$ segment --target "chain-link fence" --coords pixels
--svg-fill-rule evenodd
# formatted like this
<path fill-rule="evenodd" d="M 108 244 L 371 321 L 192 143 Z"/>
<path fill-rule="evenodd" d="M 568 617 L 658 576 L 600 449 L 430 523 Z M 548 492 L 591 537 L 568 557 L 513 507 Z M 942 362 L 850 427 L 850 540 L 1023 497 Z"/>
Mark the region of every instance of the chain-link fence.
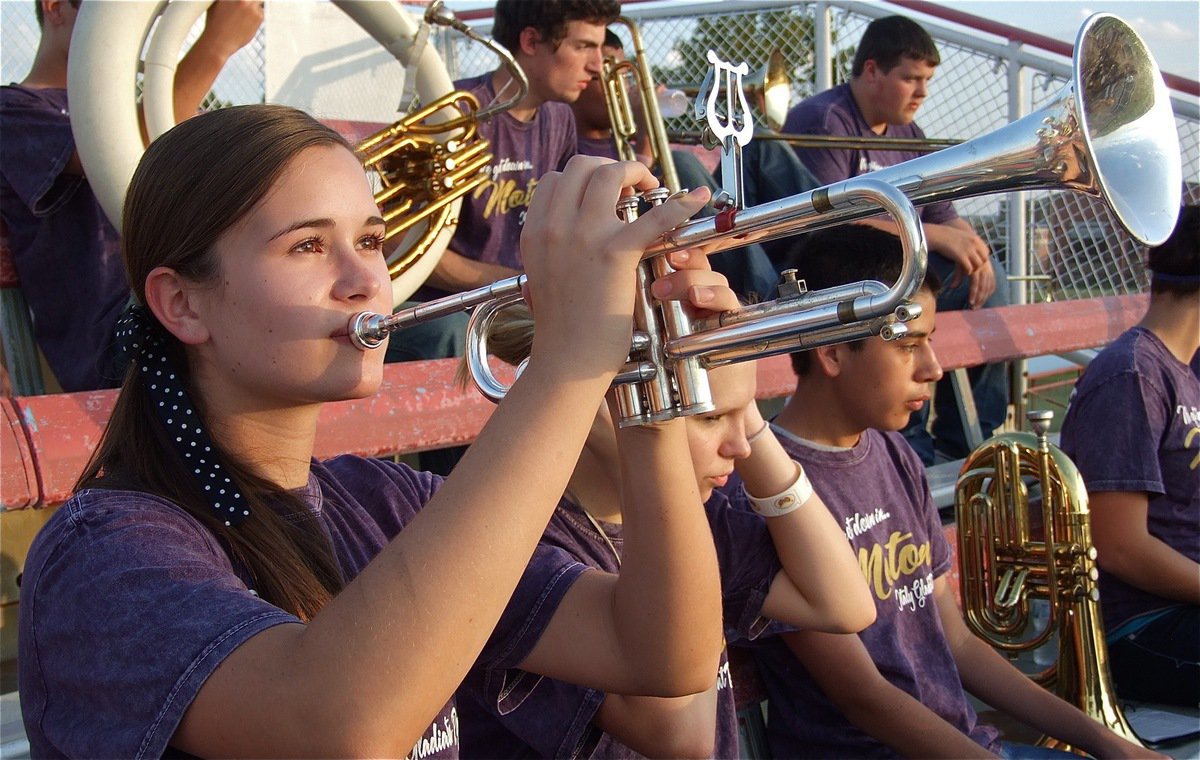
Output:
<path fill-rule="evenodd" d="M 792 83 L 792 103 L 820 91 L 818 61 L 819 7 L 831 7 L 828 19 L 830 85 L 848 81 L 855 44 L 872 18 L 898 12 L 886 5 L 799 2 L 781 7 L 778 3 L 697 4 L 677 3 L 640 14 L 637 6 L 628 7 L 628 15 L 637 21 L 646 54 L 658 82 L 675 86 L 700 82 L 706 70 L 705 50 L 712 46 L 725 60 L 747 62 L 752 73 L 765 64 L 772 50 L 782 51 Z M 1074 192 L 1040 191 L 959 200 L 955 205 L 1012 272 L 1027 272 L 1029 300 L 1086 297 L 1140 292 L 1148 285 L 1142 246 L 1126 235 L 1102 201 Z M 1006 41 L 944 29 L 922 21 L 937 42 L 942 60 L 918 120 L 929 137 L 967 140 L 993 132 L 1010 122 L 1010 71 L 1015 64 L 1006 55 Z M 1024 112 L 1031 112 L 1051 102 L 1070 77 L 1065 65 L 1047 54 L 1044 68 L 1024 57 Z M 1200 124 L 1193 101 L 1190 108 L 1177 109 L 1177 127 L 1181 144 L 1185 191 L 1194 203 L 1200 200 Z M 442 49 L 455 77 L 479 74 L 496 66 L 487 51 L 456 38 L 442 37 Z M 1022 238 L 1019 248 L 1027 252 L 1025 268 L 1008 261 L 1014 233 Z M 1010 233 L 1009 218 L 1023 201 L 1025 224 Z M 633 48 L 628 32 L 617 25 L 629 53 Z M 668 123 L 670 129 L 688 129 L 686 123 Z"/>
<path fill-rule="evenodd" d="M 792 83 L 792 102 L 848 78 L 854 46 L 872 17 L 896 12 L 888 5 L 855 3 L 678 3 L 660 7 L 629 5 L 626 10 L 637 22 L 649 62 L 659 82 L 684 86 L 700 82 L 706 70 L 705 50 L 712 46 L 727 61 L 746 61 L 753 71 L 764 64 L 772 50 L 782 51 Z M 970 221 L 1012 271 L 1030 274 L 1030 298 L 1081 297 L 1136 292 L 1146 287 L 1142 248 L 1122 232 L 1103 203 L 1077 193 L 1042 191 L 958 200 L 959 213 Z M 1025 113 L 1050 101 L 1069 78 L 1066 64 L 1049 55 L 1036 61 L 1027 53 L 1016 63 L 1004 41 L 923 22 L 937 40 L 942 60 L 918 121 L 931 138 L 970 139 L 993 132 L 1015 118 L 1013 102 Z M 5 82 L 21 80 L 28 68 L 39 37 L 31 2 L 0 1 L 0 74 Z M 265 33 L 231 59 L 214 88 L 213 97 L 219 105 L 260 102 L 264 99 Z M 438 29 L 431 35 L 454 79 L 484 73 L 498 65 L 492 53 L 455 32 Z M 1192 200 L 1200 200 L 1200 123 L 1193 100 L 1177 102 L 1177 125 L 1183 152 L 1183 176 Z M 1022 64 L 1024 96 L 1012 98 L 1010 70 Z M 1009 260 L 1012 249 L 1024 253 L 1025 267 Z M 633 51 L 628 30 L 618 25 L 615 29 Z M 667 128 L 689 130 L 688 124 L 676 119 Z M 378 92 L 363 93 L 364 101 L 379 101 Z M 472 24 L 486 34 L 489 21 Z M 819 16 L 817 8 L 829 8 L 827 17 Z M 1025 221 L 1009 227 L 1011 218 Z"/>

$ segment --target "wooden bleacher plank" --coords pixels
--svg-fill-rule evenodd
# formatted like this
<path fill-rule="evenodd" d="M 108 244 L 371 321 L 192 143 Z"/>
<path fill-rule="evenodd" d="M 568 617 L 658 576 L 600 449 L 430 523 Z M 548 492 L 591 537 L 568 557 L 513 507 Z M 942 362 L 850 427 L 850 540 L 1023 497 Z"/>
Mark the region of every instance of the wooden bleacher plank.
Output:
<path fill-rule="evenodd" d="M 36 466 L 16 404 L 10 399 L 0 399 L 0 407 L 3 411 L 3 418 L 0 427 L 0 503 L 7 509 L 16 509 L 34 506 L 40 502 L 41 494 Z"/>

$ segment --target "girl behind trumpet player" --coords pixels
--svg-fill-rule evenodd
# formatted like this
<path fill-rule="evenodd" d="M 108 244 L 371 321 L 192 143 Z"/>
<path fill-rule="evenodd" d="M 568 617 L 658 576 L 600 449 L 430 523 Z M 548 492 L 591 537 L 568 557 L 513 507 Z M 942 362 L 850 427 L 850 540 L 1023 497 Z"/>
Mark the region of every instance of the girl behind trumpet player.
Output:
<path fill-rule="evenodd" d="M 538 648 L 554 636 L 600 660 L 604 653 L 587 640 L 570 640 L 565 618 L 576 613 L 565 601 L 556 611 L 542 609 L 544 577 L 555 572 L 553 558 L 565 556 L 590 569 L 582 577 L 630 576 L 659 550 L 651 522 L 658 517 L 642 499 L 647 480 L 631 489 L 631 473 L 645 469 L 645 463 L 623 454 L 625 437 L 652 434 L 652 430 L 614 428 L 614 405 L 601 406 L 564 494 L 498 628 L 459 693 L 464 755 L 474 757 L 694 757 L 736 757 L 739 753 L 737 723 L 728 661 L 709 674 L 709 689 L 691 697 L 663 699 L 604 686 L 597 680 L 574 680 L 549 658 L 526 655 L 530 637 L 514 635 L 521 625 L 546 629 Z M 770 617 L 790 626 L 841 632 L 857 632 L 873 620 L 874 607 L 846 538 L 817 497 L 804 492 L 805 475 L 784 451 L 759 413 L 755 400 L 755 365 L 747 362 L 709 372 L 716 410 L 685 420 L 691 459 L 671 462 L 675 470 L 693 476 L 712 528 L 690 550 L 711 551 L 714 541 L 721 572 L 724 629 L 728 638 L 750 638 L 762 631 Z M 515 365 L 528 355 L 534 320 L 520 307 L 500 313 L 489 337 L 490 352 Z M 762 496 L 801 491 L 794 511 L 767 519 L 729 508 L 729 497 L 720 492 L 736 466 L 750 493 Z"/>
<path fill-rule="evenodd" d="M 672 201 L 626 226 L 615 219 L 614 204 L 623 191 L 656 185 L 644 166 L 581 158 L 543 180 L 523 232 L 531 295 L 546 324 L 526 371 L 448 481 L 395 464 L 351 456 L 318 463 L 311 458 L 321 403 L 370 396 L 380 387 L 384 352 L 362 352 L 349 341 L 347 326 L 354 313 L 390 309 L 390 286 L 381 251 L 384 227 L 362 169 L 343 138 L 299 111 L 263 105 L 220 110 L 182 123 L 149 146 L 129 189 L 123 224 L 126 267 L 139 303 L 122 325 L 132 362 L 106 432 L 74 495 L 41 531 L 25 565 L 20 626 L 20 691 L 33 756 L 455 756 L 458 742 L 453 692 L 489 637 L 567 483 L 597 408 L 629 348 L 636 264 L 646 245 L 699 209 L 707 194 Z M 627 441 L 649 470 L 633 483 L 657 503 L 657 523 L 646 533 L 662 552 L 657 567 L 630 584 L 611 576 L 584 578 L 564 567 L 561 585 L 588 592 L 557 631 L 591 644 L 587 653 L 561 648 L 554 659 L 564 676 L 603 670 L 605 686 L 661 695 L 689 694 L 707 687 L 720 653 L 718 585 L 714 555 L 697 544 L 705 527 L 693 478 L 667 464 L 685 460 L 687 442 L 680 422 L 644 432 Z M 682 270 L 658 283 L 657 295 L 726 307 L 734 297 L 717 277 L 684 254 L 673 261 Z"/>

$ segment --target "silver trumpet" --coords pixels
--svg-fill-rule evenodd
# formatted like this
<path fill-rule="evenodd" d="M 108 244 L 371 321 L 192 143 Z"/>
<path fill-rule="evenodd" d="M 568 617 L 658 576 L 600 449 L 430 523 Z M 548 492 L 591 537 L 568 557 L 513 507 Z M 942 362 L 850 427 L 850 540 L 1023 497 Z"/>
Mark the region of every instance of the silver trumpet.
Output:
<path fill-rule="evenodd" d="M 1132 237 L 1149 246 L 1163 242 L 1173 228 L 1180 206 L 1182 173 L 1179 144 L 1165 83 L 1144 43 L 1124 21 L 1110 14 L 1096 14 L 1084 22 L 1076 38 L 1073 77 L 1051 104 L 988 135 L 878 171 L 765 204 L 743 209 L 737 191 L 740 175 L 725 188 L 717 216 L 686 222 L 667 233 L 647 250 L 640 269 L 637 323 L 628 362 L 619 375 L 622 425 L 647 423 L 712 410 L 704 369 L 878 334 L 890 340 L 906 333 L 905 322 L 919 315 L 919 307 L 907 303 L 925 276 L 927 244 L 915 205 L 1015 190 L 1065 189 L 1101 198 Z M 696 246 L 712 252 L 863 219 L 883 210 L 896 220 L 904 253 L 902 275 L 892 286 L 870 280 L 809 292 L 795 273 L 785 274 L 776 299 L 691 322 L 677 304 L 655 304 L 649 295 L 652 280 L 670 270 L 662 254 Z M 480 391 L 497 401 L 507 389 L 488 370 L 486 334 L 492 315 L 519 297 L 524 275 L 391 314 L 361 313 L 351 320 L 350 335 L 362 349 L 378 347 L 392 331 L 460 311 L 475 308 L 468 331 L 467 358 Z M 737 122 L 749 118 L 730 105 L 725 112 L 708 108 L 707 125 L 734 166 L 749 135 Z M 713 86 L 740 93 L 739 69 L 714 59 Z M 636 216 L 636 201 L 623 199 L 619 213 L 629 222 Z M 645 201 L 661 204 L 666 193 L 651 191 Z M 698 102 L 718 103 L 701 92 Z"/>

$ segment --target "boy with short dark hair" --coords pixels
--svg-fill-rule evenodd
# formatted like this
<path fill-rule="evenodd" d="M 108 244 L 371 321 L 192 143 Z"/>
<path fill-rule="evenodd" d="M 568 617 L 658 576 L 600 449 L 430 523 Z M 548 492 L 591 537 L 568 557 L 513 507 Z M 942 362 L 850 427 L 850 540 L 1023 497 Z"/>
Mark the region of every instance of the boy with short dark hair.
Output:
<path fill-rule="evenodd" d="M 917 22 L 902 16 L 887 16 L 870 22 L 857 48 L 850 81 L 802 100 L 788 112 L 783 132 L 869 140 L 874 138 L 925 139 L 925 134 L 915 120 L 929 93 L 929 85 L 941 60 L 934 39 Z M 936 300 L 941 311 L 1003 306 L 1009 303 L 1004 269 L 968 221 L 959 215 L 950 201 L 942 201 L 923 205 L 919 210 L 929 249 L 929 268 L 937 272 L 944 285 Z M 928 408 L 913 416 L 904 434 L 926 465 L 933 464 L 937 458 L 959 459 L 969 454 L 968 440 L 949 379 L 938 384 L 932 430 L 927 432 Z M 796 150 L 800 160 L 824 186 L 921 157 L 920 151 L 831 147 Z M 969 374 L 981 435 L 985 439 L 1006 421 L 1009 398 L 1006 364 L 997 363 L 971 368 Z M 896 225 L 886 217 L 874 217 L 860 223 L 894 231 Z"/>
<path fill-rule="evenodd" d="M 798 386 L 772 425 L 788 453 L 802 465 L 852 545 L 876 600 L 877 621 L 857 635 L 801 631 L 783 635 L 752 648 L 769 697 L 768 736 L 775 757 L 975 757 L 1007 752 L 994 728 L 979 723 L 963 688 L 1012 717 L 1101 757 L 1154 755 L 1117 735 L 1027 678 L 966 628 L 945 575 L 953 559 L 919 459 L 898 432 L 929 398 L 929 385 L 943 374 L 932 347 L 938 283 L 931 275 L 912 300 L 923 309 L 905 336 L 889 343 L 878 337 L 793 354 Z M 903 257 L 897 237 L 859 224 L 811 234 L 801 245 L 823 255 L 803 256 L 800 274 L 813 290 L 861 280 L 896 281 Z M 1017 757 L 1044 752 L 1031 747 L 1015 747 Z"/>

